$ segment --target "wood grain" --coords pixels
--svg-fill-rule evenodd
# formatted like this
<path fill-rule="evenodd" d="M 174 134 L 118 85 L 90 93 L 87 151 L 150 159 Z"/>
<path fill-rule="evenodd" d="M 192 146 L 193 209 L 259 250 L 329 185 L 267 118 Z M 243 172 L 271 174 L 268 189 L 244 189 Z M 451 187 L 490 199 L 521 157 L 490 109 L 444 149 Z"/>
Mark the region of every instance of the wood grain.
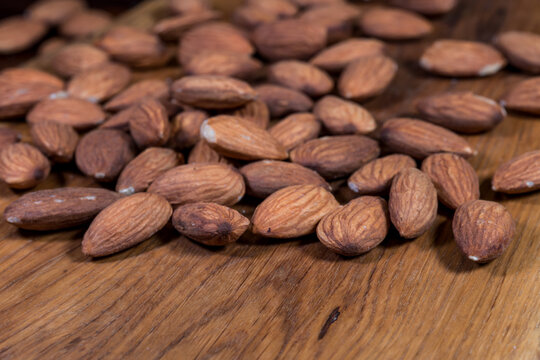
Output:
<path fill-rule="evenodd" d="M 112 358 L 171 359 L 213 358 L 266 359 L 532 359 L 540 357 L 540 261 L 540 192 L 521 196 L 501 196 L 490 191 L 490 178 L 499 164 L 519 154 L 540 148 L 540 119 L 512 113 L 491 133 L 467 137 L 480 153 L 471 160 L 481 179 L 481 198 L 503 202 L 517 222 L 517 236 L 501 259 L 480 267 L 460 255 L 451 233 L 451 212 L 442 208 L 434 228 L 413 242 L 400 239 L 395 232 L 376 249 L 360 257 L 346 259 L 328 251 L 312 236 L 285 242 L 246 237 L 239 243 L 219 249 L 211 249 L 182 238 L 170 227 L 135 248 L 107 258 L 91 261 L 82 255 L 80 245 L 84 229 L 45 234 L 19 231 L 2 221 L 0 229 L 0 359 Z M 487 79 L 452 80 L 428 76 L 415 64 L 420 53 L 436 36 L 489 41 L 497 31 L 514 29 L 540 32 L 540 2 L 533 0 L 463 0 L 453 13 L 433 20 L 437 33 L 425 41 L 390 44 L 391 54 L 400 64 L 399 74 L 385 95 L 366 104 L 379 121 L 392 116 L 412 113 L 415 98 L 447 90 L 471 90 L 497 100 L 509 86 L 526 76 L 510 68 Z M 70 166 L 59 167 L 39 189 L 63 185 L 87 185 L 91 183 Z M 164 0 L 146 3 L 121 21 L 148 27 L 148 17 L 162 12 Z M 0 185 L 0 211 L 20 194 Z M 352 196 L 343 186 L 337 193 L 341 201 Z M 254 204 L 236 207 L 250 215 Z M 23 130 L 23 125 L 11 122 L 10 126 Z"/>

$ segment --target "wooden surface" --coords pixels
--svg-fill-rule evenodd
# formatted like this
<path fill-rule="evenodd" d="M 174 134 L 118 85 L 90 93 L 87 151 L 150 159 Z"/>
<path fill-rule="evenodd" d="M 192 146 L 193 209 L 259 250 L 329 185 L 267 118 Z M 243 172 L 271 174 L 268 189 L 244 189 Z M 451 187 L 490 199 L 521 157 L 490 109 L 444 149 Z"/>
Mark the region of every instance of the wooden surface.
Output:
<path fill-rule="evenodd" d="M 468 137 L 480 154 L 471 160 L 480 177 L 482 198 L 501 201 L 517 221 L 517 235 L 505 254 L 494 262 L 480 267 L 461 256 L 451 235 L 451 212 L 442 208 L 435 227 L 417 240 L 405 241 L 394 235 L 366 255 L 347 260 L 326 250 L 313 236 L 287 242 L 246 238 L 239 243 L 220 249 L 207 248 L 182 238 L 169 228 L 133 249 L 97 261 L 83 257 L 79 244 L 85 229 L 43 234 L 18 230 L 2 221 L 0 225 L 0 359 L 72 359 L 129 358 L 152 359 L 232 358 L 249 359 L 534 359 L 539 357 L 540 322 L 539 309 L 540 192 L 521 196 L 499 196 L 490 191 L 490 178 L 499 163 L 524 152 L 540 148 L 540 119 L 511 113 L 492 133 Z M 392 115 L 410 113 L 416 97 L 452 89 L 471 90 L 496 99 L 524 75 L 511 68 L 487 79 L 458 80 L 434 78 L 423 73 L 415 63 L 421 51 L 432 39 L 390 45 L 391 53 L 400 63 L 399 75 L 385 95 L 367 104 L 380 121 Z M 464 0 L 453 13 L 435 20 L 436 36 L 489 41 L 497 31 L 513 29 L 540 31 L 540 2 L 533 0 Z M 90 184 L 71 167 L 59 168 L 39 189 L 62 185 Z M 0 185 L 0 210 L 20 195 Z M 124 22 L 148 26 L 139 11 Z M 148 5 L 145 14 L 158 14 L 161 1 Z M 341 188 L 337 196 L 343 200 L 351 195 Z"/>

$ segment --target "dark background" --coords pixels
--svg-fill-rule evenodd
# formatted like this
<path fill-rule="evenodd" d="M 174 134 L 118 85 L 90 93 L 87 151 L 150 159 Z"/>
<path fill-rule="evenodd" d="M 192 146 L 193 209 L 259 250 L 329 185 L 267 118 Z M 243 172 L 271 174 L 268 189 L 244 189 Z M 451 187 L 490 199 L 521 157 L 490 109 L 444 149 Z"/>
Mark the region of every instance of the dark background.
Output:
<path fill-rule="evenodd" d="M 85 0 L 89 8 L 99 8 L 107 11 L 115 15 L 116 15 L 124 11 L 128 8 L 141 2 L 141 0 Z M 8 16 L 20 14 L 31 4 L 36 1 L 32 0 L 0 0 L 0 18 Z"/>

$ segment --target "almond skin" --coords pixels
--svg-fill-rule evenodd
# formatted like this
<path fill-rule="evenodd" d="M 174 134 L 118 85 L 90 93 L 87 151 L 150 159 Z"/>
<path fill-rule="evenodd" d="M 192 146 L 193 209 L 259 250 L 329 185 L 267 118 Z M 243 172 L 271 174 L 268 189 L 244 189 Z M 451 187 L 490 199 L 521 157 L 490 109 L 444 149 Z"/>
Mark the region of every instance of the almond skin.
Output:
<path fill-rule="evenodd" d="M 43 122 L 55 122 L 71 126 L 78 130 L 84 130 L 92 128 L 104 122 L 106 116 L 99 106 L 91 102 L 82 99 L 72 98 L 63 98 L 48 99 L 44 100 L 39 103 L 31 110 L 27 116 L 27 122 L 32 125 L 36 125 Z"/>
<path fill-rule="evenodd" d="M 336 253 L 346 256 L 356 256 L 367 252 L 373 249 L 383 241 L 387 235 L 390 223 L 388 213 L 386 201 L 378 197 L 365 196 L 353 200 L 346 205 L 326 215 L 319 223 L 317 227 L 317 236 L 321 243 Z"/>
<path fill-rule="evenodd" d="M 324 26 L 327 31 L 328 43 L 334 43 L 349 38 L 353 35 L 354 21 L 361 13 L 360 8 L 356 5 L 338 2 L 340 3 L 328 4 L 324 4 L 313 6 L 304 11 L 298 19 Z"/>
<path fill-rule="evenodd" d="M 119 194 L 105 189 L 95 188 L 70 187 L 36 191 L 25 194 L 10 204 L 4 211 L 4 217 L 7 222 L 22 229 L 45 231 L 63 229 L 78 226 L 89 222 L 102 210 L 121 197 Z"/>
<path fill-rule="evenodd" d="M 5 146 L 16 143 L 21 139 L 21 134 L 14 130 L 9 128 L 0 128 L 0 149 Z"/>
<path fill-rule="evenodd" d="M 0 54 L 7 55 L 16 53 L 28 49 L 38 42 L 47 32 L 47 27 L 43 22 L 36 20 L 15 16 L 3 19 L 0 23 Z"/>
<path fill-rule="evenodd" d="M 54 122 L 39 122 L 31 127 L 30 132 L 33 142 L 43 153 L 56 162 L 65 163 L 70 162 L 72 159 L 79 140 L 79 138 L 73 127 L 68 125 Z"/>
<path fill-rule="evenodd" d="M 57 25 L 77 12 L 85 8 L 85 3 L 80 0 L 42 0 L 32 4 L 26 11 L 29 18 L 47 23 L 51 25 Z"/>
<path fill-rule="evenodd" d="M 146 193 L 139 193 L 118 200 L 99 213 L 93 221 L 84 236 L 82 243 L 82 254 L 93 257 L 99 257 L 113 254 L 134 246 L 148 239 L 167 224 L 172 214 L 172 209 L 169 203 L 160 195 Z"/>
<path fill-rule="evenodd" d="M 432 225 L 436 218 L 438 205 L 437 200 L 437 191 L 428 176 L 421 171 L 415 168 L 406 168 L 399 172 L 393 179 L 389 196 L 389 212 L 392 223 L 396 228 L 401 236 L 408 239 L 416 238 L 425 233 Z"/>
<path fill-rule="evenodd" d="M 189 164 L 198 163 L 221 163 L 228 164 L 229 162 L 207 144 L 207 142 L 203 140 L 199 140 L 192 149 L 189 154 L 188 161 Z"/>
<path fill-rule="evenodd" d="M 168 142 L 170 134 L 170 125 L 165 107 L 158 101 L 153 99 L 149 99 L 135 106 L 135 107 L 131 113 L 131 117 L 129 121 L 129 126 L 131 135 L 139 148 L 144 148 L 152 146 L 160 146 L 165 144 Z"/>
<path fill-rule="evenodd" d="M 93 46 L 86 44 L 71 44 L 73 45 L 68 45 L 56 53 L 56 54 L 51 61 L 51 66 L 55 73 L 65 77 L 70 77 L 79 73 L 90 69 L 94 67 L 100 66 L 109 62 L 109 56 L 103 51 Z"/>
<path fill-rule="evenodd" d="M 167 171 L 155 180 L 148 189 L 148 192 L 155 193 L 163 196 L 173 205 L 175 205 L 198 202 L 213 202 L 228 206 L 233 205 L 240 201 L 245 192 L 245 185 L 242 176 L 233 167 L 223 164 L 205 163 L 197 164 L 192 164 L 182 165 Z"/>
<path fill-rule="evenodd" d="M 317 102 L 313 110 L 314 115 L 319 119 L 330 132 L 337 135 L 346 134 L 366 134 L 371 132 L 376 129 L 377 124 L 372 115 L 363 107 L 355 103 L 341 99 L 332 95 L 328 95 Z"/>
<path fill-rule="evenodd" d="M 269 67 L 267 76 L 269 81 L 292 89 L 300 91 L 310 96 L 317 97 L 327 94 L 333 89 L 334 83 L 332 79 L 327 73 L 308 63 L 295 60 L 287 60 L 275 63 Z"/>
<path fill-rule="evenodd" d="M 475 171 L 467 160 L 458 155 L 446 153 L 436 154 L 427 157 L 422 164 L 422 171 L 428 175 L 434 184 L 441 202 L 452 209 L 456 209 L 466 202 L 479 199 L 480 195 L 478 177 Z"/>
<path fill-rule="evenodd" d="M 314 171 L 297 164 L 280 161 L 263 160 L 246 165 L 239 170 L 244 177 L 246 182 L 247 191 L 250 195 L 261 198 L 265 198 L 275 192 L 285 187 L 295 185 L 304 185 L 311 184 L 321 186 L 331 192 L 331 186 L 318 174 Z"/>
<path fill-rule="evenodd" d="M 193 57 L 185 64 L 184 69 L 188 75 L 216 75 L 233 77 L 243 79 L 249 79 L 253 78 L 262 71 L 263 65 L 260 61 L 253 58 L 248 54 L 229 52 L 206 51 L 208 52 L 202 52 Z"/>
<path fill-rule="evenodd" d="M 162 148 L 152 147 L 145 150 L 127 164 L 119 176 L 116 186 L 116 191 L 124 195 L 130 195 L 137 192 L 142 192 L 146 190 L 154 180 L 167 171 L 183 163 L 183 156 L 170 149 Z"/>
<path fill-rule="evenodd" d="M 249 220 L 237 211 L 221 205 L 213 203 L 194 203 L 180 206 L 174 212 L 172 220 L 173 225 L 179 233 L 193 240 L 209 246 L 223 246 L 235 242 L 248 228 L 250 224 Z"/>
<path fill-rule="evenodd" d="M 410 11 L 392 8 L 377 7 L 366 11 L 361 18 L 359 24 L 363 31 L 366 35 L 389 40 L 406 40 L 422 38 L 428 35 L 432 32 L 432 27 L 429 21 L 418 15 Z"/>
<path fill-rule="evenodd" d="M 537 115 L 540 114 L 540 77 L 534 77 L 521 81 L 511 88 L 501 101 L 507 109 L 533 114 Z"/>
<path fill-rule="evenodd" d="M 414 11 L 427 15 L 438 15 L 446 13 L 452 10 L 457 4 L 458 0 L 392 0 L 389 2 L 393 5 L 405 8 Z"/>
<path fill-rule="evenodd" d="M 220 17 L 220 13 L 213 11 L 199 11 L 201 12 L 190 13 L 166 18 L 157 22 L 152 29 L 153 33 L 159 36 L 166 41 L 176 41 L 188 30 L 194 26 L 210 20 L 214 20 Z"/>
<path fill-rule="evenodd" d="M 384 54 L 384 43 L 375 39 L 362 39 L 353 39 L 345 40 L 339 43 L 329 47 L 323 50 L 311 59 L 310 63 L 324 70 L 335 73 L 341 71 L 349 64 L 354 61 L 364 57 L 370 57 Z"/>
<path fill-rule="evenodd" d="M 97 128 L 102 129 L 110 129 L 121 130 L 127 132 L 129 131 L 129 124 L 131 117 L 131 113 L 136 109 L 137 105 L 135 104 L 130 107 L 123 110 L 111 116 Z"/>
<path fill-rule="evenodd" d="M 465 133 L 476 133 L 486 131 L 492 129 L 504 119 L 506 112 L 504 108 L 491 99 L 477 95 L 468 91 L 462 92 L 454 92 L 439 94 L 427 97 L 421 100 L 417 103 L 416 107 L 422 118 L 436 124 L 455 131 Z"/>
<path fill-rule="evenodd" d="M 116 112 L 128 108 L 133 105 L 135 105 L 149 98 L 158 100 L 164 104 L 168 101 L 170 95 L 169 86 L 165 81 L 159 80 L 143 80 L 130 86 L 118 94 L 106 103 L 104 107 L 104 110 Z"/>
<path fill-rule="evenodd" d="M 211 5 L 208 0 L 168 0 L 168 6 L 170 11 L 177 14 L 187 15 L 188 14 L 201 12 L 209 10 Z"/>
<path fill-rule="evenodd" d="M 397 72 L 398 66 L 393 60 L 385 56 L 376 56 L 372 57 L 361 58 L 349 64 L 344 70 L 339 79 L 338 86 L 338 90 L 341 96 L 347 99 L 358 101 L 362 101 L 374 96 L 381 94 L 389 85 Z"/>
<path fill-rule="evenodd" d="M 91 102 L 101 102 L 112 97 L 124 89 L 130 81 L 131 77 L 131 71 L 127 68 L 118 64 L 110 63 L 76 74 L 69 83 L 67 91 L 72 96 L 78 98 L 85 99 Z"/>
<path fill-rule="evenodd" d="M 456 243 L 463 253 L 471 260 L 480 263 L 484 263 L 492 260 L 502 255 L 514 237 L 515 231 L 515 222 L 510 214 L 503 205 L 494 202 L 481 200 L 476 200 L 464 204 L 458 208 L 454 216 L 452 224 L 453 232 Z"/>
<path fill-rule="evenodd" d="M 309 140 L 317 138 L 321 129 L 321 125 L 311 113 L 299 113 L 290 115 L 273 126 L 268 132 L 288 151 L 301 144 Z"/>
<path fill-rule="evenodd" d="M 205 140 L 212 148 L 222 155 L 233 158 L 245 160 L 272 159 L 280 160 L 288 157 L 287 153 L 280 143 L 275 139 L 265 130 L 251 122 L 234 116 L 221 115 L 209 119 L 204 122 L 201 127 L 201 138 Z"/>
<path fill-rule="evenodd" d="M 112 16 L 108 13 L 104 11 L 95 9 L 86 9 L 70 16 L 67 20 L 63 21 L 59 28 L 60 33 L 64 36 L 70 38 L 83 39 L 92 37 L 99 33 L 103 32 L 112 22 Z"/>
<path fill-rule="evenodd" d="M 394 154 L 370 161 L 352 174 L 348 181 L 348 187 L 354 192 L 360 194 L 376 194 L 384 192 L 389 189 L 395 175 L 405 168 L 416 168 L 416 162 L 410 156 L 399 154 Z"/>
<path fill-rule="evenodd" d="M 498 49 L 505 54 L 511 64 L 520 69 L 535 74 L 540 74 L 540 35 L 530 32 L 510 31 L 499 34 L 496 38 L 494 42 Z"/>
<path fill-rule="evenodd" d="M 418 159 L 422 159 L 434 153 L 445 152 L 455 153 L 464 157 L 469 157 L 476 154 L 466 140 L 454 133 L 442 127 L 419 120 L 408 118 L 395 118 L 387 121 L 383 124 L 380 136 L 381 141 L 391 149 L 397 152 L 409 155 Z"/>
<path fill-rule="evenodd" d="M 320 186 L 316 185 L 296 185 L 284 188 L 274 193 L 264 200 L 256 209 L 252 218 L 253 233 L 272 238 L 293 238 L 309 234 L 314 232 L 318 223 L 324 216 L 338 208 L 339 204 L 331 193 Z"/>
<path fill-rule="evenodd" d="M 193 146 L 200 140 L 200 128 L 204 120 L 208 119 L 208 115 L 206 112 L 198 110 L 187 110 L 177 115 L 176 116 L 173 121 L 173 134 L 172 138 L 173 146 L 177 149 L 185 149 Z"/>
<path fill-rule="evenodd" d="M 531 192 L 540 189 L 540 149 L 522 154 L 499 166 L 494 175 L 492 181 L 492 189 L 495 191 L 510 194 L 515 194 Z"/>
<path fill-rule="evenodd" d="M 274 22 L 278 20 L 279 16 L 275 14 L 267 12 L 263 9 L 257 6 L 249 4 L 251 5 L 244 5 L 236 7 L 232 15 L 232 22 L 238 26 L 252 30 L 263 24 L 266 24 Z"/>
<path fill-rule="evenodd" d="M 270 111 L 266 103 L 260 100 L 255 100 L 247 103 L 241 107 L 233 111 L 232 115 L 251 121 L 256 124 L 261 128 L 266 129 L 270 121 Z"/>
<path fill-rule="evenodd" d="M 258 95 L 258 98 L 268 106 L 270 113 L 272 117 L 281 117 L 294 112 L 308 112 L 313 106 L 313 102 L 311 99 L 301 92 L 281 86 L 268 84 L 264 84 L 256 87 L 255 89 Z"/>
<path fill-rule="evenodd" d="M 345 135 L 341 136 L 332 136 L 311 140 L 297 147 L 290 153 L 291 161 L 299 164 L 316 171 L 322 176 L 327 179 L 334 179 L 349 175 L 367 162 L 378 157 L 380 150 L 377 142 L 367 137 L 358 135 Z"/>
<path fill-rule="evenodd" d="M 2 180 L 10 187 L 16 189 L 27 189 L 35 186 L 49 175 L 50 169 L 50 164 L 48 159 L 36 148 L 30 144 L 22 143 L 14 143 L 1 148 L 0 153 L 0 180 Z"/>

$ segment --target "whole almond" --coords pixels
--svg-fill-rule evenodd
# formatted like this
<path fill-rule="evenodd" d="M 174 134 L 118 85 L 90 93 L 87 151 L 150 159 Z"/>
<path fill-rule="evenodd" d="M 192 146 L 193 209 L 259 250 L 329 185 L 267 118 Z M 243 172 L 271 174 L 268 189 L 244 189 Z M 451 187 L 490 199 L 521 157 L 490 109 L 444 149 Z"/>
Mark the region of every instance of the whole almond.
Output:
<path fill-rule="evenodd" d="M 331 187 L 321 176 L 314 171 L 297 164 L 280 161 L 263 160 L 258 162 L 251 163 L 242 167 L 240 170 L 245 179 L 248 194 L 261 198 L 265 198 L 271 194 L 285 187 L 295 185 L 320 185 L 331 192 Z"/>
<path fill-rule="evenodd" d="M 326 73 L 315 66 L 308 63 L 296 60 L 288 60 L 275 63 L 269 67 L 267 76 L 269 81 L 292 89 L 300 91 L 310 96 L 318 97 L 328 93 L 334 88 L 334 83 L 331 77 Z"/>
<path fill-rule="evenodd" d="M 361 13 L 360 8 L 355 5 L 346 3 L 337 3 L 333 4 L 321 5 L 311 7 L 302 13 L 302 14 L 299 18 L 302 20 L 324 26 L 327 30 L 328 42 L 333 43 L 352 37 L 354 26 L 354 21 Z"/>
<path fill-rule="evenodd" d="M 259 8 L 268 13 L 273 14 L 280 18 L 292 17 L 298 13 L 299 9 L 295 4 L 288 0 L 268 0 L 264 1 L 254 0 L 246 0 L 245 3 L 249 6 L 254 6 Z"/>
<path fill-rule="evenodd" d="M 139 148 L 144 148 L 152 146 L 162 146 L 168 142 L 170 134 L 170 125 L 165 107 L 158 101 L 153 99 L 149 99 L 135 106 L 131 113 L 131 117 L 129 121 L 129 126 L 131 135 Z"/>
<path fill-rule="evenodd" d="M 353 200 L 344 206 L 326 215 L 319 223 L 317 227 L 317 236 L 321 243 L 336 253 L 346 256 L 356 256 L 367 252 L 373 249 L 383 241 L 387 235 L 390 223 L 388 215 L 387 204 L 385 200 L 378 197 L 365 196 Z"/>
<path fill-rule="evenodd" d="M 266 103 L 260 100 L 256 99 L 247 103 L 241 107 L 236 109 L 232 113 L 232 115 L 251 121 L 256 124 L 261 128 L 266 129 L 270 121 L 270 111 Z"/>
<path fill-rule="evenodd" d="M 113 254 L 134 246 L 149 238 L 164 227 L 168 222 L 172 214 L 172 209 L 169 203 L 162 197 L 155 194 L 139 193 L 118 200 L 107 207 L 97 215 L 84 235 L 82 243 L 82 253 L 88 256 L 97 257 Z"/>
<path fill-rule="evenodd" d="M 497 72 L 506 65 L 506 61 L 502 55 L 494 48 L 487 44 L 471 41 L 443 39 L 436 41 L 425 50 L 420 59 L 420 66 L 425 70 L 432 73 L 445 76 L 456 77 L 463 77 L 486 76 L 491 75 Z"/>
<path fill-rule="evenodd" d="M 509 31 L 498 35 L 494 41 L 499 50 L 503 52 L 511 64 L 525 71 L 535 74 L 540 73 L 540 35 L 531 32 Z"/>
<path fill-rule="evenodd" d="M 389 212 L 392 223 L 396 228 L 401 236 L 408 239 L 415 238 L 423 234 L 431 227 L 435 220 L 437 213 L 437 191 L 428 176 L 421 171 L 415 168 L 407 168 L 400 171 L 393 179 L 389 196 Z"/>
<path fill-rule="evenodd" d="M 128 135 L 121 131 L 110 129 L 98 129 L 90 132 L 82 137 L 76 149 L 75 158 L 78 168 L 86 175 L 93 178 L 98 181 L 106 182 L 113 181 L 120 173 L 126 164 L 135 156 L 133 143 Z"/>
<path fill-rule="evenodd" d="M 177 40 L 188 30 L 194 26 L 210 20 L 214 20 L 220 17 L 220 13 L 213 11 L 201 11 L 199 12 L 185 14 L 172 17 L 168 17 L 157 22 L 152 29 L 152 31 L 166 41 L 173 41 Z"/>
<path fill-rule="evenodd" d="M 289 0 L 293 3 L 303 8 L 308 8 L 314 6 L 327 5 L 344 3 L 343 2 L 342 0 Z"/>
<path fill-rule="evenodd" d="M 441 202 L 452 209 L 456 209 L 466 202 L 479 199 L 480 195 L 478 177 L 475 171 L 468 161 L 458 155 L 446 153 L 431 155 L 424 160 L 422 164 L 422 171 L 428 175 L 437 189 L 438 196 Z"/>
<path fill-rule="evenodd" d="M 301 92 L 281 86 L 268 84 L 264 84 L 256 87 L 255 89 L 259 99 L 265 103 L 268 107 L 272 117 L 280 117 L 295 112 L 308 112 L 313 106 L 313 102 L 311 99 Z"/>
<path fill-rule="evenodd" d="M 345 98 L 357 101 L 361 101 L 380 94 L 387 88 L 397 72 L 398 66 L 393 60 L 385 56 L 374 56 L 359 59 L 349 64 L 340 76 L 338 84 L 338 89 L 341 96 Z"/>
<path fill-rule="evenodd" d="M 52 55 L 59 51 L 62 48 L 67 45 L 68 41 L 66 39 L 59 37 L 52 37 L 45 40 L 40 44 L 37 51 L 37 55 L 40 57 L 47 57 Z"/>
<path fill-rule="evenodd" d="M 82 99 L 74 98 L 60 98 L 47 99 L 40 102 L 27 114 L 27 123 L 34 125 L 44 122 L 55 122 L 71 126 L 78 130 L 83 130 L 92 128 L 104 122 L 106 116 L 99 106 L 91 102 Z"/>
<path fill-rule="evenodd" d="M 71 161 L 78 143 L 79 138 L 72 126 L 60 123 L 46 121 L 44 122 L 38 122 L 30 128 L 31 137 L 33 142 L 43 153 L 56 162 L 62 163 L 66 163 Z"/>
<path fill-rule="evenodd" d="M 156 179 L 149 188 L 148 192 L 159 194 L 166 198 L 171 204 L 175 205 L 198 202 L 214 202 L 220 204 L 229 206 L 235 204 L 241 200 L 245 192 L 245 185 L 241 174 L 232 167 L 224 164 L 210 163 L 197 163 L 193 164 L 182 165 L 169 170 Z"/>
<path fill-rule="evenodd" d="M 253 233 L 272 238 L 293 238 L 309 234 L 314 232 L 318 223 L 324 216 L 338 208 L 339 204 L 331 193 L 320 185 L 300 185 L 290 186 L 277 191 L 272 194 L 261 203 L 257 207 L 252 218 Z"/>
<path fill-rule="evenodd" d="M 394 154 L 370 161 L 352 174 L 348 181 L 348 187 L 354 192 L 360 194 L 376 194 L 384 192 L 389 189 L 395 175 L 402 170 L 410 167 L 415 168 L 417 163 L 410 156 L 399 154 Z"/>
<path fill-rule="evenodd" d="M 454 216 L 452 224 L 453 232 L 456 243 L 461 250 L 470 260 L 481 263 L 490 261 L 500 256 L 506 249 L 514 237 L 515 231 L 515 223 L 510 214 L 503 205 L 494 202 L 481 200 L 476 200 L 464 204 L 458 208 Z"/>
<path fill-rule="evenodd" d="M 301 144 L 309 140 L 317 138 L 321 129 L 321 125 L 311 113 L 296 113 L 289 116 L 274 125 L 268 132 L 288 151 Z"/>
<path fill-rule="evenodd" d="M 457 4 L 458 0 L 390 0 L 392 5 L 398 6 L 414 11 L 427 15 L 439 15 L 451 11 Z"/>
<path fill-rule="evenodd" d="M 490 130 L 502 121 L 507 114 L 504 108 L 491 99 L 466 91 L 462 92 L 452 92 L 434 95 L 424 98 L 417 103 L 416 107 L 422 118 L 436 124 L 455 131 L 466 133 L 476 133 Z"/>
<path fill-rule="evenodd" d="M 51 25 L 57 25 L 85 7 L 85 3 L 81 0 L 41 0 L 32 4 L 26 11 L 29 18 L 47 23 Z"/>
<path fill-rule="evenodd" d="M 204 120 L 208 119 L 208 115 L 206 112 L 198 110 L 187 110 L 182 112 L 175 117 L 173 121 L 173 134 L 172 138 L 173 146 L 178 149 L 183 149 L 192 147 L 200 140 L 200 128 Z"/>
<path fill-rule="evenodd" d="M 5 146 L 16 143 L 21 139 L 21 134 L 14 130 L 10 128 L 6 128 L 2 127 L 0 129 L 0 149 Z"/>
<path fill-rule="evenodd" d="M 35 186 L 49 175 L 50 169 L 50 164 L 48 159 L 36 148 L 30 144 L 22 143 L 15 143 L 1 147 L 0 154 L 0 180 L 4 181 L 9 187 L 16 189 L 27 189 Z"/>
<path fill-rule="evenodd" d="M 248 54 L 232 52 L 216 51 L 202 52 L 192 57 L 184 66 L 185 73 L 192 75 L 217 75 L 233 77 L 243 79 L 251 79 L 261 72 L 263 65 L 259 60 L 253 58 Z"/>
<path fill-rule="evenodd" d="M 150 98 L 158 100 L 165 104 L 169 99 L 170 92 L 169 90 L 169 86 L 164 80 L 155 80 L 152 79 L 148 80 L 143 80 L 133 84 L 115 96 L 104 105 L 104 110 L 116 112 L 130 107 L 143 101 Z"/>
<path fill-rule="evenodd" d="M 64 21 L 62 23 L 59 28 L 60 33 L 65 37 L 82 39 L 91 37 L 105 30 L 112 23 L 112 16 L 107 12 L 95 9 L 85 9 L 74 14 Z"/>
<path fill-rule="evenodd" d="M 277 14 L 271 13 L 266 11 L 260 7 L 254 5 L 248 4 L 236 7 L 232 15 L 232 22 L 237 25 L 241 27 L 246 28 L 250 30 L 254 29 L 263 24 L 271 23 L 276 21 L 280 18 Z M 265 3 L 264 1 L 259 3 Z"/>
<path fill-rule="evenodd" d="M 131 118 L 131 114 L 137 107 L 137 103 L 109 117 L 106 121 L 101 124 L 98 128 L 103 129 L 112 129 L 121 130 L 127 132 L 129 131 L 129 123 Z"/>
<path fill-rule="evenodd" d="M 492 187 L 493 191 L 511 194 L 515 194 L 531 192 L 540 189 L 540 150 L 535 150 L 520 155 L 506 162 L 499 166 L 494 175 L 492 181 Z"/>
<path fill-rule="evenodd" d="M 262 129 L 250 121 L 233 116 L 221 115 L 209 119 L 204 122 L 201 127 L 201 138 L 205 140 L 209 145 L 219 153 L 228 157 L 245 160 L 272 159 L 280 160 L 288 157 L 287 153 L 280 143 L 269 134 L 266 130 Z"/>
<path fill-rule="evenodd" d="M 537 115 L 540 114 L 540 77 L 533 77 L 519 82 L 509 90 L 502 100 L 502 102 L 507 109 L 524 112 Z"/>
<path fill-rule="evenodd" d="M 55 73 L 65 77 L 70 77 L 76 74 L 107 63 L 109 60 L 109 56 L 103 51 L 91 45 L 85 44 L 76 44 L 68 45 L 57 52 L 51 61 L 51 66 Z"/>
<path fill-rule="evenodd" d="M 349 64 L 354 61 L 364 57 L 370 57 L 384 54 L 384 43 L 375 39 L 364 39 L 356 38 L 342 41 L 323 50 L 311 59 L 310 63 L 324 70 L 332 72 L 338 72 L 344 69 Z"/>
<path fill-rule="evenodd" d="M 131 73 L 129 69 L 119 64 L 110 63 L 76 74 L 71 80 L 68 85 L 67 91 L 73 97 L 85 99 L 92 102 L 101 102 L 112 97 L 124 89 L 130 81 L 131 77 Z"/>
<path fill-rule="evenodd" d="M 24 18 L 18 16 L 14 16 L 3 19 L 0 23 L 0 54 L 13 54 L 28 49 L 39 41 L 47 32 L 47 27 L 43 22 L 36 20 Z"/>
<path fill-rule="evenodd" d="M 198 163 L 221 163 L 228 164 L 228 160 L 222 157 L 222 156 L 209 146 L 207 142 L 203 140 L 199 140 L 192 149 L 189 154 L 188 161 L 189 164 Z"/>
<path fill-rule="evenodd" d="M 290 154 L 292 162 L 299 164 L 316 171 L 325 178 L 329 179 L 333 179 L 349 175 L 366 163 L 378 157 L 380 150 L 377 142 L 367 137 L 358 135 L 345 135 L 341 136 L 332 136 L 311 140 L 295 148 Z"/>
<path fill-rule="evenodd" d="M 423 121 L 410 118 L 395 118 L 387 121 L 383 124 L 380 136 L 381 141 L 391 149 L 397 152 L 409 155 L 418 159 L 422 159 L 434 153 L 445 152 L 455 153 L 465 157 L 469 157 L 476 154 L 466 140 L 453 132 L 442 127 Z"/>
<path fill-rule="evenodd" d="M 180 206 L 174 211 L 172 219 L 173 226 L 183 235 L 193 240 L 209 246 L 223 246 L 235 242 L 248 228 L 250 224 L 249 220 L 237 211 L 221 205 L 213 203 L 194 203 Z"/>
<path fill-rule="evenodd" d="M 416 39 L 424 37 L 431 33 L 433 29 L 429 21 L 420 16 L 410 11 L 392 8 L 376 7 L 365 12 L 361 18 L 359 24 L 363 31 L 366 35 L 389 40 L 403 40 Z"/>
<path fill-rule="evenodd" d="M 59 188 L 32 192 L 25 194 L 10 204 L 4 211 L 4 217 L 8 223 L 23 229 L 45 231 L 63 229 L 78 226 L 89 222 L 102 210 L 121 197 L 119 194 L 105 189 L 94 188 L 70 187 L 68 188 Z"/>
<path fill-rule="evenodd" d="M 179 14 L 186 14 L 196 13 L 209 10 L 211 5 L 208 0 L 169 0 L 168 5 L 169 9 L 174 13 Z"/>
<path fill-rule="evenodd" d="M 372 115 L 363 107 L 353 102 L 347 101 L 332 95 L 327 95 L 316 103 L 313 110 L 314 114 L 332 134 L 366 134 L 371 132 L 376 129 L 377 124 Z"/>
<path fill-rule="evenodd" d="M 146 190 L 154 180 L 167 171 L 183 163 L 183 156 L 170 149 L 162 148 L 152 147 L 145 150 L 127 164 L 119 176 L 116 186 L 116 191 L 124 195 L 130 195 L 137 192 L 142 192 Z"/>

